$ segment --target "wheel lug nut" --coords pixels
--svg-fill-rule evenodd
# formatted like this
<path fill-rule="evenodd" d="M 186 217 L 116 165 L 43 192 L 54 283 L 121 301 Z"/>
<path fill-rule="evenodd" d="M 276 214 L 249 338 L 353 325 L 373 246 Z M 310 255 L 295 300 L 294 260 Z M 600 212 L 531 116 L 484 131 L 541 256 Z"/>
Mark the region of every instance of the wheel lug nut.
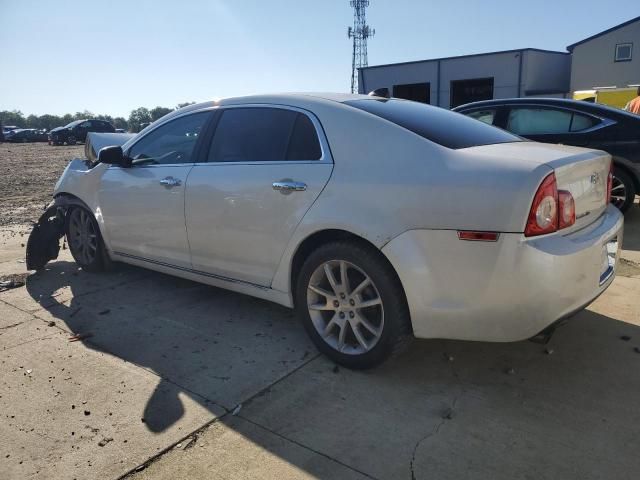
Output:
<path fill-rule="evenodd" d="M 342 299 L 346 298 L 345 297 L 345 294 L 344 293 L 340 293 L 341 300 Z"/>
<path fill-rule="evenodd" d="M 345 316 L 344 312 L 340 312 L 340 313 L 339 315 L 342 320 L 343 318 L 344 320 Z"/>
<path fill-rule="evenodd" d="M 354 299 L 351 299 L 350 301 L 350 305 L 353 306 L 355 305 L 355 303 Z"/>
<path fill-rule="evenodd" d="M 354 318 L 355 314 L 354 316 L 354 312 L 350 311 L 352 312 L 349 312 L 349 316 L 350 318 Z"/>
<path fill-rule="evenodd" d="M 336 299 L 333 303 L 334 307 L 337 308 L 339 307 L 339 303 Z"/>

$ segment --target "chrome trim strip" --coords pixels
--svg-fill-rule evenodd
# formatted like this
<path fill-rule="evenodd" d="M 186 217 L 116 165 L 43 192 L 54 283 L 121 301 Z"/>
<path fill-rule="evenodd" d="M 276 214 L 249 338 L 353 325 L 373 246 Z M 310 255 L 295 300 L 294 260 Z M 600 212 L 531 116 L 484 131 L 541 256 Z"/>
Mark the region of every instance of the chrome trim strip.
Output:
<path fill-rule="evenodd" d="M 267 291 L 272 290 L 268 287 L 267 287 L 249 282 L 213 274 L 183 267 L 178 266 L 163 262 L 149 259 L 121 252 L 114 251 L 113 254 L 123 257 L 146 262 L 161 266 L 183 271 L 185 272 L 216 279 L 231 283 L 241 284 Z"/>

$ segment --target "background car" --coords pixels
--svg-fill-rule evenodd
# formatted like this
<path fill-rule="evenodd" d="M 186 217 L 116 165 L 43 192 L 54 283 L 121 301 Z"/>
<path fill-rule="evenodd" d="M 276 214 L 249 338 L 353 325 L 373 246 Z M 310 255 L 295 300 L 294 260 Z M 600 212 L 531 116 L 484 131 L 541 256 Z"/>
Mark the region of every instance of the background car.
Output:
<path fill-rule="evenodd" d="M 90 132 L 99 132 L 112 133 L 116 131 L 111 123 L 103 120 L 91 119 L 87 120 L 78 120 L 70 123 L 63 127 L 58 127 L 51 130 L 48 138 L 49 144 L 56 145 L 61 145 L 65 143 L 69 145 L 73 145 L 78 142 L 85 142 L 87 133 Z"/>
<path fill-rule="evenodd" d="M 36 129 L 16 129 L 8 132 L 5 136 L 5 141 L 15 143 L 25 143 L 32 142 L 47 141 L 47 135 L 41 131 Z"/>
<path fill-rule="evenodd" d="M 635 196 L 640 190 L 640 117 L 621 110 L 593 103 L 562 99 L 522 98 L 483 101 L 460 106 L 452 110 L 501 128 L 521 136 L 538 142 L 563 144 L 604 150 L 612 155 L 614 161 L 612 203 L 625 213 L 633 203 Z"/>
<path fill-rule="evenodd" d="M 621 213 L 609 203 L 611 157 L 606 152 L 523 141 L 520 137 L 440 108 L 404 100 L 335 94 L 292 94 L 234 98 L 192 105 L 168 114 L 137 135 L 100 149 L 97 164 L 79 159 L 72 161 L 56 185 L 54 201 L 34 228 L 27 244 L 27 269 L 40 269 L 57 254 L 58 239 L 66 234 L 70 251 L 81 269 L 99 272 L 112 261 L 121 261 L 262 298 L 294 308 L 318 349 L 337 362 L 352 368 L 369 368 L 404 348 L 412 337 L 496 341 L 515 341 L 535 336 L 558 320 L 584 307 L 611 285 L 624 222 Z"/>

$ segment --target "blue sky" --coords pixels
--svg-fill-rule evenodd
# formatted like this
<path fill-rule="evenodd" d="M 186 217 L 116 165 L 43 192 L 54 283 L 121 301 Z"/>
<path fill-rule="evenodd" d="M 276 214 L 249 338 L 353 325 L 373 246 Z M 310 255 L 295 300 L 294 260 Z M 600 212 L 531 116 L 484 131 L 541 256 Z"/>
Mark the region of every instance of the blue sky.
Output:
<path fill-rule="evenodd" d="M 87 110 L 126 117 L 136 106 L 172 106 L 185 101 L 200 101 L 218 97 L 277 91 L 348 91 L 350 84 L 350 43 L 345 34 L 353 20 L 349 0 L 94 0 L 0 0 L 0 109 L 21 109 L 25 114 L 62 113 Z M 510 0 L 372 0 L 366 15 L 378 34 L 369 43 L 369 65 L 526 47 L 560 50 L 581 39 L 640 15 L 639 0 L 616 0 L 614 9 L 599 0 L 514 1 Z"/>

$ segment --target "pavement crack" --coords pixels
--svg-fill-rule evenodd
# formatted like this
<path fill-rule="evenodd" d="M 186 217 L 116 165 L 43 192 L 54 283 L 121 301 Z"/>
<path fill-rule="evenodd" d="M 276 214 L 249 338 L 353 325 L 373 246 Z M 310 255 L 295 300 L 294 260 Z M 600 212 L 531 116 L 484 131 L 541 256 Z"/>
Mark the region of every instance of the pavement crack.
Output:
<path fill-rule="evenodd" d="M 268 432 L 273 435 L 285 440 L 302 448 L 310 451 L 342 466 L 360 474 L 367 478 L 374 480 L 378 479 L 371 475 L 337 459 L 329 455 L 297 441 L 264 426 L 241 415 L 236 416 L 251 424 Z"/>
<path fill-rule="evenodd" d="M 4 330 L 16 327 L 20 325 L 25 322 L 19 322 L 14 324 L 2 327 L 0 327 L 0 330 Z"/>
<path fill-rule="evenodd" d="M 420 445 L 426 440 L 438 434 L 441 428 L 450 418 L 443 417 L 440 421 L 431 432 L 430 432 L 418 440 L 415 445 L 413 449 L 412 456 L 410 463 L 411 480 L 416 480 L 414 465 L 417 451 Z M 453 412 L 461 395 L 457 395 L 454 399 L 450 408 Z"/>

